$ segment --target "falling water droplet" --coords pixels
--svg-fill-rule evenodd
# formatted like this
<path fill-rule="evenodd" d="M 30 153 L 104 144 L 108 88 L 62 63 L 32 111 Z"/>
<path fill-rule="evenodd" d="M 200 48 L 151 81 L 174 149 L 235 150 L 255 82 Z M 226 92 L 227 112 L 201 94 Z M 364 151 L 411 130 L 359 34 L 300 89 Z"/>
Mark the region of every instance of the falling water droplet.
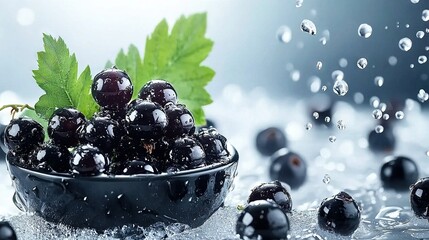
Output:
<path fill-rule="evenodd" d="M 320 41 L 322 45 L 326 45 L 327 41 L 326 37 L 322 37 L 318 40 Z"/>
<path fill-rule="evenodd" d="M 425 21 L 429 21 L 429 10 L 427 9 L 426 9 L 422 11 L 422 20 Z"/>
<path fill-rule="evenodd" d="M 354 102 L 357 104 L 362 104 L 364 101 L 364 95 L 362 93 L 358 92 L 354 94 Z"/>
<path fill-rule="evenodd" d="M 283 43 L 289 43 L 291 41 L 292 37 L 292 33 L 291 29 L 287 26 L 281 26 L 277 31 L 276 35 L 278 40 Z"/>
<path fill-rule="evenodd" d="M 343 80 L 344 78 L 344 73 L 340 70 L 336 70 L 332 72 L 331 76 L 333 80 Z"/>
<path fill-rule="evenodd" d="M 406 24 L 405 27 L 408 28 L 411 26 L 408 24 Z"/>
<path fill-rule="evenodd" d="M 417 38 L 422 39 L 424 37 L 425 33 L 426 32 L 420 31 L 419 30 L 416 34 L 416 36 Z"/>
<path fill-rule="evenodd" d="M 374 119 L 379 119 L 381 118 L 383 114 L 381 110 L 379 109 L 375 109 L 374 111 L 373 109 L 372 115 Z"/>
<path fill-rule="evenodd" d="M 321 91 L 326 91 L 327 90 L 327 86 L 325 85 L 324 86 L 323 85 L 321 89 L 323 90 Z"/>
<path fill-rule="evenodd" d="M 373 108 L 378 108 L 378 107 L 380 103 L 380 99 L 378 97 L 374 96 L 370 98 L 370 103 Z"/>
<path fill-rule="evenodd" d="M 410 68 L 413 69 L 414 68 L 414 64 L 410 64 Z"/>
<path fill-rule="evenodd" d="M 379 109 L 383 112 L 385 112 L 387 108 L 387 104 L 385 103 L 380 103 L 379 105 Z"/>
<path fill-rule="evenodd" d="M 310 130 L 312 128 L 312 124 L 311 123 L 307 123 L 305 126 L 306 130 Z"/>
<path fill-rule="evenodd" d="M 411 0 L 412 3 L 415 4 L 419 2 L 419 0 Z"/>
<path fill-rule="evenodd" d="M 300 72 L 297 70 L 293 70 L 290 74 L 291 79 L 296 82 L 299 81 L 300 77 Z"/>
<path fill-rule="evenodd" d="M 424 89 L 420 89 L 417 95 L 418 100 L 423 103 L 424 102 L 428 100 L 429 98 L 429 94 L 427 92 L 426 93 Z"/>
<path fill-rule="evenodd" d="M 342 96 L 346 95 L 349 89 L 348 86 L 347 82 L 346 82 L 343 80 L 336 80 L 334 84 L 333 89 L 334 93 L 335 93 L 340 96 Z"/>
<path fill-rule="evenodd" d="M 321 61 L 319 61 L 316 63 L 316 67 L 319 71 L 320 70 L 322 69 L 322 65 L 323 65 Z"/>
<path fill-rule="evenodd" d="M 375 128 L 375 132 L 378 133 L 382 133 L 384 131 L 384 127 L 381 125 L 377 125 Z"/>
<path fill-rule="evenodd" d="M 376 76 L 374 79 L 374 81 L 375 85 L 379 87 L 383 86 L 384 82 L 384 78 L 381 76 Z"/>
<path fill-rule="evenodd" d="M 367 65 L 368 63 L 366 58 L 360 58 L 359 60 L 358 58 L 357 65 L 360 69 L 364 69 Z"/>
<path fill-rule="evenodd" d="M 330 176 L 327 174 L 325 174 L 322 181 L 323 181 L 324 184 L 329 184 L 331 180 Z"/>
<path fill-rule="evenodd" d="M 319 113 L 317 112 L 313 112 L 313 117 L 316 119 L 320 118 L 319 117 Z"/>
<path fill-rule="evenodd" d="M 347 127 L 346 126 L 344 122 L 342 121 L 344 120 L 338 120 L 337 125 L 338 129 L 343 130 Z"/>
<path fill-rule="evenodd" d="M 347 67 L 348 63 L 347 59 L 343 58 L 342 57 L 339 61 L 339 66 L 343 68 Z"/>
<path fill-rule="evenodd" d="M 390 117 L 390 115 L 386 113 L 384 115 L 383 113 L 383 118 L 384 120 L 388 120 Z"/>
<path fill-rule="evenodd" d="M 331 120 L 329 116 L 326 116 L 328 117 L 324 117 L 326 118 L 324 119 L 326 123 L 329 123 L 330 121 Z"/>
<path fill-rule="evenodd" d="M 309 78 L 309 80 L 310 88 L 311 92 L 315 93 L 319 91 L 321 87 L 321 82 L 320 78 L 316 76 L 313 76 Z"/>
<path fill-rule="evenodd" d="M 399 48 L 403 51 L 408 51 L 410 50 L 412 46 L 412 42 L 410 38 L 405 37 L 401 39 L 400 40 L 398 44 Z"/>
<path fill-rule="evenodd" d="M 336 141 L 336 137 L 334 136 L 329 136 L 329 138 L 328 138 L 331 143 L 334 143 Z"/>
<path fill-rule="evenodd" d="M 312 35 L 315 35 L 317 32 L 316 26 L 315 25 L 311 20 L 305 19 L 301 22 L 301 30 L 308 33 Z"/>
<path fill-rule="evenodd" d="M 358 32 L 359 36 L 366 38 L 369 38 L 371 36 L 372 32 L 372 28 L 369 24 L 363 23 L 365 24 L 361 24 L 358 28 Z"/>
<path fill-rule="evenodd" d="M 400 120 L 404 118 L 404 112 L 400 111 L 397 111 L 395 114 L 396 119 Z"/>
<path fill-rule="evenodd" d="M 429 158 L 429 150 L 427 151 L 426 152 L 426 156 L 428 156 Z"/>
<path fill-rule="evenodd" d="M 395 66 L 396 65 L 398 60 L 397 59 L 395 56 L 391 56 L 388 58 L 388 62 L 391 66 Z"/>
<path fill-rule="evenodd" d="M 298 8 L 302 6 L 303 2 L 303 0 L 296 0 L 296 7 Z"/>
<path fill-rule="evenodd" d="M 423 64 L 427 62 L 427 57 L 424 55 L 422 55 L 418 57 L 418 62 L 419 64 Z"/>

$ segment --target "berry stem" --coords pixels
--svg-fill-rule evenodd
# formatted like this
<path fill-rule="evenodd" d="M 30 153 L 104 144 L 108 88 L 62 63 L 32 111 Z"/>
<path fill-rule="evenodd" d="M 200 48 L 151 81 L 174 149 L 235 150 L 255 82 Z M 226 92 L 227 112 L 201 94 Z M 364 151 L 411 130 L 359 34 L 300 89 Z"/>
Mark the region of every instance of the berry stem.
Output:
<path fill-rule="evenodd" d="M 35 110 L 33 109 L 35 108 L 27 104 L 7 104 L 0 107 L 0 111 L 1 111 L 7 108 L 11 108 L 11 114 L 13 119 L 14 117 L 16 112 L 19 112 L 24 110 L 25 109 Z"/>

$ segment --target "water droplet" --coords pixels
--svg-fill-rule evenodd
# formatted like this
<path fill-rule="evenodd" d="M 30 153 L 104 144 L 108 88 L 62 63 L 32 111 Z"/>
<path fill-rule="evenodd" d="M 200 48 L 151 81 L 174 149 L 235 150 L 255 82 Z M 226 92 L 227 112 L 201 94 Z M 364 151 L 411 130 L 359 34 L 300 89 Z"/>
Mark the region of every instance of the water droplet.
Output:
<path fill-rule="evenodd" d="M 316 26 L 315 25 L 311 20 L 305 19 L 301 22 L 301 30 L 308 33 L 312 35 L 315 35 L 317 32 Z"/>
<path fill-rule="evenodd" d="M 293 70 L 290 74 L 291 79 L 296 82 L 299 81 L 300 77 L 300 72 L 297 70 Z"/>
<path fill-rule="evenodd" d="M 336 137 L 334 136 L 329 136 L 329 138 L 328 138 L 331 143 L 334 143 L 336 141 Z"/>
<path fill-rule="evenodd" d="M 383 86 L 384 82 L 384 78 L 381 76 L 376 76 L 374 79 L 374 81 L 375 85 L 379 87 Z"/>
<path fill-rule="evenodd" d="M 344 73 L 340 70 L 336 70 L 332 72 L 331 76 L 333 80 L 343 80 L 344 78 Z"/>
<path fill-rule="evenodd" d="M 360 69 L 364 69 L 367 65 L 368 63 L 366 58 L 360 58 L 359 60 L 358 58 L 357 65 Z"/>
<path fill-rule="evenodd" d="M 411 26 L 408 24 L 406 24 L 405 27 L 408 28 Z"/>
<path fill-rule="evenodd" d="M 334 93 L 335 93 L 340 96 L 342 96 L 346 95 L 349 89 L 348 86 L 347 82 L 346 82 L 343 80 L 336 80 L 334 84 L 333 89 Z"/>
<path fill-rule="evenodd" d="M 425 49 L 427 51 L 429 51 L 429 46 L 426 46 Z"/>
<path fill-rule="evenodd" d="M 313 115 L 314 118 L 317 119 L 319 118 L 319 113 L 318 112 L 314 112 Z"/>
<path fill-rule="evenodd" d="M 426 152 L 426 156 L 428 156 L 429 158 L 429 150 L 427 151 Z"/>
<path fill-rule="evenodd" d="M 397 59 L 395 56 L 391 56 L 388 58 L 388 62 L 391 66 L 395 66 L 396 65 L 398 60 Z"/>
<path fill-rule="evenodd" d="M 375 128 L 375 132 L 378 133 L 382 133 L 384 131 L 384 127 L 381 125 L 377 125 Z"/>
<path fill-rule="evenodd" d="M 35 14 L 33 10 L 28 8 L 22 8 L 18 10 L 17 16 L 16 18 L 18 23 L 23 26 L 28 26 L 33 24 L 35 18 Z"/>
<path fill-rule="evenodd" d="M 418 57 L 418 62 L 419 64 L 423 64 L 427 62 L 427 57 L 424 55 L 422 55 Z"/>
<path fill-rule="evenodd" d="M 312 76 L 312 78 L 311 76 L 309 80 L 310 86 L 310 91 L 314 93 L 318 92 L 320 90 L 321 86 L 321 82 L 320 78 L 316 76 Z"/>
<path fill-rule="evenodd" d="M 319 61 L 316 63 L 316 67 L 319 71 L 320 70 L 322 69 L 322 65 L 323 65 L 321 61 Z"/>
<path fill-rule="evenodd" d="M 373 109 L 372 115 L 374 119 L 379 119 L 381 118 L 383 114 L 381 110 L 379 109 L 375 109 L 374 111 Z"/>
<path fill-rule="evenodd" d="M 321 91 L 326 91 L 327 90 L 327 86 L 325 85 L 324 86 L 323 85 L 321 89 L 323 90 Z"/>
<path fill-rule="evenodd" d="M 324 184 L 329 184 L 331 180 L 330 176 L 327 174 L 325 174 L 322 181 L 323 181 Z"/>
<path fill-rule="evenodd" d="M 426 32 L 420 31 L 419 30 L 416 34 L 416 36 L 417 38 L 422 39 L 424 37 L 425 33 Z"/>
<path fill-rule="evenodd" d="M 390 117 L 390 115 L 386 113 L 382 115 L 384 116 L 382 117 L 384 120 L 388 120 Z"/>
<path fill-rule="evenodd" d="M 322 45 L 326 45 L 327 41 L 326 37 L 322 37 L 319 39 L 319 43 L 320 41 Z"/>
<path fill-rule="evenodd" d="M 303 0 L 296 0 L 296 7 L 298 8 L 302 6 L 303 2 Z"/>
<path fill-rule="evenodd" d="M 281 26 L 277 31 L 276 35 L 278 40 L 283 43 L 289 43 L 291 41 L 292 37 L 292 33 L 291 29 L 287 26 Z"/>
<path fill-rule="evenodd" d="M 346 126 L 344 122 L 342 121 L 344 120 L 338 120 L 337 125 L 338 129 L 343 130 L 347 127 Z"/>
<path fill-rule="evenodd" d="M 429 10 L 427 9 L 426 9 L 422 11 L 422 20 L 425 21 L 429 21 Z"/>
<path fill-rule="evenodd" d="M 427 92 L 426 93 L 424 89 L 420 89 L 417 95 L 418 100 L 423 103 L 424 102 L 428 100 L 429 98 L 429 94 Z"/>
<path fill-rule="evenodd" d="M 379 109 L 383 112 L 385 112 L 387 108 L 387 104 L 385 103 L 380 103 L 379 105 Z"/>
<path fill-rule="evenodd" d="M 414 64 L 410 64 L 410 68 L 414 68 Z"/>
<path fill-rule="evenodd" d="M 358 92 L 354 94 L 354 102 L 357 104 L 362 104 L 364 101 L 364 95 L 362 93 Z"/>
<path fill-rule="evenodd" d="M 312 124 L 311 123 L 307 123 L 305 126 L 306 130 L 310 130 L 312 128 Z"/>
<path fill-rule="evenodd" d="M 404 118 L 404 112 L 400 111 L 397 111 L 395 114 L 396 119 L 399 119 L 400 120 Z"/>
<path fill-rule="evenodd" d="M 359 36 L 366 38 L 370 37 L 372 33 L 372 28 L 369 24 L 363 23 L 365 24 L 361 24 L 358 28 L 358 32 Z"/>
<path fill-rule="evenodd" d="M 419 2 L 419 0 L 409 0 L 414 4 L 415 4 Z"/>
<path fill-rule="evenodd" d="M 325 117 L 324 121 L 325 119 L 325 122 L 329 123 L 331 119 L 330 118 L 328 115 L 327 117 Z"/>
<path fill-rule="evenodd" d="M 378 97 L 374 96 L 370 98 L 370 103 L 373 108 L 378 108 L 378 107 L 380 103 L 380 99 Z"/>
<path fill-rule="evenodd" d="M 412 46 L 412 40 L 406 37 L 401 39 L 400 40 L 398 44 L 399 48 L 403 51 L 408 51 L 410 50 Z"/>
<path fill-rule="evenodd" d="M 348 63 L 347 59 L 343 58 L 342 57 L 339 61 L 339 66 L 343 68 L 347 67 Z"/>

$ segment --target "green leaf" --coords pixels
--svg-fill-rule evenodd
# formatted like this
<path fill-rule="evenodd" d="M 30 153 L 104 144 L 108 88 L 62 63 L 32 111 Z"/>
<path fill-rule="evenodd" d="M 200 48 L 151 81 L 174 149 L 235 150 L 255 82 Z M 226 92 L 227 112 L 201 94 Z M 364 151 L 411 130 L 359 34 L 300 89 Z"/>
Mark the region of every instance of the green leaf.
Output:
<path fill-rule="evenodd" d="M 153 79 L 163 79 L 172 83 L 178 93 L 179 101 L 185 104 L 193 114 L 197 125 L 201 125 L 205 124 L 205 119 L 204 112 L 202 107 L 213 102 L 205 87 L 211 81 L 215 73 L 212 69 L 201 64 L 207 57 L 211 50 L 214 42 L 205 37 L 207 17 L 205 13 L 191 15 L 188 17 L 181 16 L 174 25 L 170 33 L 166 20 L 163 20 L 158 24 L 153 32 L 146 40 L 145 50 L 143 60 L 140 56 L 139 50 L 132 44 L 125 53 L 122 49 L 118 54 L 115 60 L 115 64 L 118 68 L 126 70 L 132 80 L 134 87 L 134 91 L 133 98 L 137 97 L 138 93 L 143 85 L 147 82 Z"/>
<path fill-rule="evenodd" d="M 70 55 L 70 52 L 62 38 L 56 39 L 49 35 L 44 34 L 43 38 L 44 46 L 44 51 L 38 52 L 38 69 L 33 71 L 33 76 L 37 83 L 45 92 L 39 99 L 35 106 L 35 112 L 45 119 L 49 119 L 55 109 L 63 107 L 72 107 L 77 109 L 83 113 L 86 117 L 90 117 L 98 110 L 98 106 L 93 99 L 90 92 L 92 80 L 90 69 L 87 66 L 78 78 L 78 63 L 75 54 Z"/>

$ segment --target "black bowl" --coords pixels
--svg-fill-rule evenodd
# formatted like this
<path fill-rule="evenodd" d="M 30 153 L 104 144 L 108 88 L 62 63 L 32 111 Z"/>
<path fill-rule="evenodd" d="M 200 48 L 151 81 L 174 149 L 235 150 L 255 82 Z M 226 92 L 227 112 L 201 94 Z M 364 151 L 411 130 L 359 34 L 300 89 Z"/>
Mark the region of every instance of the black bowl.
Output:
<path fill-rule="evenodd" d="M 196 169 L 182 171 L 171 174 L 142 174 L 130 176 L 115 175 L 86 176 L 59 174 L 49 174 L 23 168 L 7 163 L 10 174 L 16 191 L 13 198 L 15 205 L 22 211 L 34 213 L 51 222 L 60 223 L 79 228 L 84 227 L 93 228 L 98 231 L 130 224 L 145 226 L 161 221 L 168 223 L 179 222 L 195 227 L 202 224 L 222 205 L 235 177 L 239 158 L 237 151 L 233 147 L 229 146 L 231 154 L 229 161 Z"/>

